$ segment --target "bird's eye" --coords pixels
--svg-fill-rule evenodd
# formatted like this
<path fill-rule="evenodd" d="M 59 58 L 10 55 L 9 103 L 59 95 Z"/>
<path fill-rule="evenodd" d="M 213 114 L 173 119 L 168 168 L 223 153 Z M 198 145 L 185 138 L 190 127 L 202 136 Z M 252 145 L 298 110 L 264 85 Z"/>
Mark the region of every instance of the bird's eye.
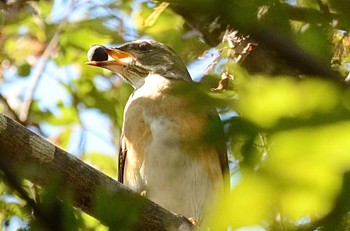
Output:
<path fill-rule="evenodd" d="M 149 49 L 149 43 L 145 42 L 143 42 L 138 45 L 138 46 L 141 51 L 145 51 Z"/>

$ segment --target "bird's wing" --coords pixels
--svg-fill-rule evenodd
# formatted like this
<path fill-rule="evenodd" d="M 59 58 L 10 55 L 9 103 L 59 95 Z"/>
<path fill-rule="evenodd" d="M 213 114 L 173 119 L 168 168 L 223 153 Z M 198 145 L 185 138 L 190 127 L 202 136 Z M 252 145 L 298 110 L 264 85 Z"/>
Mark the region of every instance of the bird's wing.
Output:
<path fill-rule="evenodd" d="M 122 183 L 123 183 L 124 173 L 125 159 L 126 161 L 127 150 L 125 142 L 124 135 L 122 135 L 121 138 L 121 143 L 119 151 L 118 162 L 118 181 Z"/>
<path fill-rule="evenodd" d="M 228 154 L 227 149 L 227 141 L 224 130 L 223 123 L 220 118 L 217 111 L 215 106 L 216 104 L 210 96 L 206 93 L 202 89 L 198 84 L 192 83 L 190 84 L 186 84 L 180 89 L 182 94 L 187 94 L 193 100 L 190 106 L 200 115 L 205 115 L 208 121 L 207 125 L 207 130 L 205 134 L 204 140 L 206 143 L 210 143 L 217 153 L 220 161 L 221 169 L 224 179 L 225 185 L 229 185 L 230 180 L 229 173 Z M 209 102 L 205 104 L 202 102 Z"/>
<path fill-rule="evenodd" d="M 216 149 L 220 161 L 221 169 L 224 179 L 225 185 L 229 185 L 229 165 L 228 161 L 227 144 L 227 140 L 224 131 L 223 124 L 220 118 L 215 109 L 211 109 L 209 113 L 209 130 L 207 133 L 209 141 L 209 142 L 213 142 L 213 144 Z"/>

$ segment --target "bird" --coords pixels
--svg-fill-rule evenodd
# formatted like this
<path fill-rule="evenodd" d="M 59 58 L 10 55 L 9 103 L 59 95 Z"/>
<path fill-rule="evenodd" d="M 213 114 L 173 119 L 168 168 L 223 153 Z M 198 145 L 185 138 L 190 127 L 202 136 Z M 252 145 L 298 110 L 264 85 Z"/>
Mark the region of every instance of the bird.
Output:
<path fill-rule="evenodd" d="M 118 181 L 170 211 L 192 219 L 196 222 L 201 223 L 208 210 L 209 205 L 217 199 L 223 193 L 226 183 L 225 176 L 228 171 L 228 165 L 226 145 L 222 125 L 216 110 L 210 103 L 206 102 L 207 95 L 192 79 L 182 59 L 169 47 L 154 40 L 141 39 L 125 43 L 115 48 L 109 48 L 102 45 L 93 45 L 88 52 L 88 65 L 107 69 L 115 73 L 135 88 L 127 101 L 124 112 L 119 159 Z"/>

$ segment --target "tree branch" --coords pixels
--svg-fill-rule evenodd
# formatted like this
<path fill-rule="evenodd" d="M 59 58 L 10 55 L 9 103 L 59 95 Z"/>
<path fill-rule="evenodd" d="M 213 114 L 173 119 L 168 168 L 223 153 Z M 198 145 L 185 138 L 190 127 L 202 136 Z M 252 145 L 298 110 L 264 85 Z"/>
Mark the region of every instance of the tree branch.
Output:
<path fill-rule="evenodd" d="M 34 73 L 32 77 L 32 80 L 29 87 L 28 88 L 27 94 L 23 103 L 22 104 L 21 110 L 19 115 L 20 121 L 21 121 L 25 124 L 27 123 L 28 117 L 32 106 L 33 100 L 34 95 L 42 75 L 46 67 L 47 63 L 58 43 L 63 29 L 66 25 L 67 23 L 65 20 L 59 27 L 47 46 L 37 65 Z"/>
<path fill-rule="evenodd" d="M 27 179 L 45 189 L 50 187 L 50 185 L 59 183 L 60 189 L 57 196 L 64 200 L 66 194 L 72 195 L 74 206 L 96 218 L 106 225 L 110 225 L 110 221 L 123 221 L 128 217 L 128 213 L 137 211 L 137 217 L 133 230 L 153 231 L 182 230 L 192 230 L 193 226 L 186 218 L 177 216 L 145 198 L 135 193 L 121 184 L 59 148 L 50 143 L 43 138 L 35 134 L 3 114 L 0 114 L 0 157 L 1 163 L 6 163 L 6 167 L 19 179 Z M 102 208 L 110 214 L 108 218 L 102 215 L 97 208 L 96 201 L 101 200 L 101 195 L 108 195 L 109 200 L 106 205 L 114 204 L 121 212 L 107 211 L 111 207 Z"/>
<path fill-rule="evenodd" d="M 212 1 L 213 2 L 208 1 L 204 3 L 198 0 L 161 0 L 161 2 L 170 2 L 170 8 L 183 17 L 189 25 L 197 29 L 202 33 L 206 41 L 209 45 L 214 46 L 221 42 L 222 33 L 224 32 L 230 22 L 224 15 L 221 15 L 223 7 L 232 12 L 236 10 L 226 6 L 231 2 L 226 0 Z M 328 12 L 325 16 L 325 12 L 310 8 L 293 6 L 286 3 L 282 3 L 278 5 L 288 16 L 292 20 L 315 24 L 323 24 L 330 23 L 333 19 L 337 22 L 335 26 L 339 29 L 346 29 L 348 27 L 341 14 Z M 217 26 L 214 30 L 210 30 L 209 25 L 220 15 Z M 208 14 L 201 14 L 204 10 Z M 229 25 L 234 27 L 234 24 Z"/>
<path fill-rule="evenodd" d="M 224 0 L 216 1 L 208 1 L 202 2 L 198 0 L 163 0 L 171 3 L 170 8 L 183 17 L 190 26 L 200 31 L 208 44 L 214 46 L 221 42 L 222 37 L 227 28 L 236 29 L 243 33 L 249 34 L 259 45 L 252 51 L 243 64 L 251 73 L 256 73 L 260 72 L 272 74 L 298 74 L 314 76 L 330 79 L 336 82 L 344 83 L 340 74 L 332 70 L 329 63 L 318 60 L 307 53 L 294 42 L 287 34 L 280 30 L 278 22 L 274 21 L 275 25 L 265 24 L 257 19 L 256 9 L 248 9 L 244 11 L 248 13 L 243 20 L 239 15 L 242 7 L 235 1 L 228 1 Z M 330 13 L 328 18 L 321 12 L 317 10 L 307 8 L 295 7 L 288 4 L 278 4 L 278 8 L 271 6 L 270 12 L 278 11 L 277 13 L 282 10 L 291 20 L 302 21 L 310 23 L 321 23 L 327 25 L 330 21 L 335 20 L 338 22 L 337 26 L 346 26 L 342 19 L 342 15 Z"/>

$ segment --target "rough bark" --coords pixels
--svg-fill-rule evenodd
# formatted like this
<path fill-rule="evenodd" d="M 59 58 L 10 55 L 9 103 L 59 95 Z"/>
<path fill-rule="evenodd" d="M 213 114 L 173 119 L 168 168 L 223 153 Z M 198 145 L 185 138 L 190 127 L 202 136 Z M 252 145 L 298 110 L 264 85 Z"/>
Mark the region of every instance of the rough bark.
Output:
<path fill-rule="evenodd" d="M 120 201 L 121 209 L 126 209 L 125 212 L 108 212 L 116 215 L 112 219 L 123 221 L 127 215 L 129 211 L 135 204 L 140 209 L 133 230 L 153 231 L 162 230 L 192 230 L 193 227 L 185 217 L 180 217 L 173 214 L 154 203 L 135 193 L 118 182 L 102 173 L 70 154 L 61 149 L 4 115 L 0 113 L 0 167 L 5 176 L 7 170 L 9 175 L 15 176 L 15 178 L 6 180 L 26 179 L 43 188 L 44 189 L 58 183 L 60 188 L 57 196 L 63 199 L 67 194 L 72 195 L 75 207 L 80 209 L 108 225 L 110 217 L 107 219 L 98 212 L 94 203 L 96 200 L 96 196 L 108 194 L 108 199 L 111 199 L 110 203 L 118 204 Z"/>

